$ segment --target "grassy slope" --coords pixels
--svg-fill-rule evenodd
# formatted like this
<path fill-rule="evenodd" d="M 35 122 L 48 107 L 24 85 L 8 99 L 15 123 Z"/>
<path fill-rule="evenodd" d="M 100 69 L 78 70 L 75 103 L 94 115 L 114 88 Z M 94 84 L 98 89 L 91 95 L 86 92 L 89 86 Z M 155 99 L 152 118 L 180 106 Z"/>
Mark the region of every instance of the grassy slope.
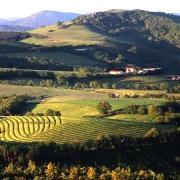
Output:
<path fill-rule="evenodd" d="M 148 123 L 144 123 L 143 121 L 150 120 L 145 116 L 141 116 L 137 115 L 132 118 L 132 115 L 124 115 L 124 118 L 119 117 L 115 116 L 110 117 L 106 118 L 97 118 L 98 113 L 96 109 L 96 105 L 100 100 L 95 99 L 77 100 L 60 102 L 57 98 L 52 98 L 44 104 L 39 104 L 34 108 L 33 112 L 44 112 L 48 109 L 60 110 L 62 113 L 62 119 L 63 125 L 59 127 L 55 127 L 55 128 L 47 132 L 46 131 L 33 139 L 42 139 L 46 141 L 49 139 L 51 140 L 56 139 L 57 142 L 67 142 L 82 141 L 86 140 L 90 138 L 95 138 L 102 135 L 116 134 L 120 134 L 130 136 L 142 136 L 151 128 L 157 125 L 153 125 Z M 154 104 L 159 105 L 165 101 L 162 99 L 106 99 L 112 105 L 112 109 L 115 110 L 123 107 L 127 105 L 132 103 L 137 104 Z M 156 126 L 159 128 L 165 130 L 173 128 L 169 126 L 164 127 Z M 130 120 L 128 121 L 122 121 L 125 119 Z M 142 122 L 137 122 L 140 120 Z"/>
<path fill-rule="evenodd" d="M 79 45 L 96 45 L 98 44 L 105 45 L 109 42 L 107 42 L 107 37 L 101 34 L 91 31 L 88 26 L 80 25 L 73 25 L 65 29 L 59 29 L 57 25 L 53 25 L 30 31 L 30 33 L 34 34 L 38 34 L 46 37 L 42 39 L 38 38 L 35 38 L 35 37 L 22 40 L 23 44 L 30 44 L 46 46 L 53 46 L 72 45 L 74 46 Z M 95 61 L 94 59 L 87 57 L 73 54 L 59 51 L 55 51 L 57 52 L 38 52 L 32 53 L 34 52 L 18 53 L 8 53 L 4 55 L 13 56 L 18 56 L 25 57 L 23 56 L 33 57 L 31 56 L 39 57 L 43 57 L 48 59 L 52 59 L 60 63 L 62 63 L 66 65 L 79 66 L 103 66 L 104 62 Z"/>
<path fill-rule="evenodd" d="M 95 32 L 93 32 L 87 27 L 89 26 L 79 25 L 73 25 L 65 29 L 59 29 L 58 26 L 54 25 L 53 26 L 49 26 L 38 29 L 31 31 L 30 32 L 34 34 L 39 34 L 47 37 L 43 39 L 31 38 L 26 39 L 21 42 L 39 45 L 51 46 L 64 45 L 85 45 L 104 44 L 105 42 L 107 37 Z"/>
<path fill-rule="evenodd" d="M 80 119 L 91 116 L 98 116 L 98 112 L 96 109 L 97 104 L 101 101 L 103 100 L 101 99 L 76 99 L 72 97 L 73 100 L 69 101 L 71 100 L 61 101 L 63 100 L 59 97 L 53 97 L 49 99 L 48 98 L 46 102 L 42 104 L 38 104 L 33 110 L 34 113 L 42 112 L 45 113 L 47 109 L 61 110 L 63 118 L 73 119 L 74 118 Z M 123 98 L 119 99 L 104 99 L 107 101 L 112 105 L 112 110 L 116 110 L 124 107 L 130 104 L 135 104 L 142 105 L 140 104 L 147 105 L 153 104 L 155 105 L 159 105 L 165 102 L 165 100 L 163 99 L 158 99 L 140 98 Z M 136 120 L 138 120 L 138 116 L 137 115 Z"/>
<path fill-rule="evenodd" d="M 134 45 L 136 45 L 136 43 L 137 37 L 127 35 L 109 36 L 96 31 L 96 30 L 92 29 L 92 27 L 87 25 L 72 25 L 67 28 L 63 29 L 58 28 L 57 25 L 52 25 L 54 26 L 49 26 L 34 30 L 33 30 L 29 32 L 33 34 L 37 34 L 45 36 L 45 38 L 44 39 L 40 39 L 36 38 L 35 37 L 22 40 L 21 42 L 29 44 L 32 44 L 46 46 L 75 45 L 73 46 L 80 45 L 95 45 L 110 46 L 114 46 L 114 44 L 119 43 Z"/>

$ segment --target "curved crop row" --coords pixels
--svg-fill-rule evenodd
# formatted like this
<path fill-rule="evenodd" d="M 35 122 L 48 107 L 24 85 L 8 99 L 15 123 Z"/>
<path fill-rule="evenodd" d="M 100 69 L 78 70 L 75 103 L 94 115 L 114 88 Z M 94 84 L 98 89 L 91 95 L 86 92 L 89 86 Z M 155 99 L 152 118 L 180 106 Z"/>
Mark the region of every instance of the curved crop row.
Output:
<path fill-rule="evenodd" d="M 7 117 L 3 117 L 0 121 L 0 140 L 3 141 L 10 141 L 25 142 L 29 142 L 34 141 L 33 138 L 35 136 L 44 132 L 46 132 L 53 128 L 61 122 L 60 117 L 54 117 L 42 116 L 44 117 L 36 116 L 11 116 Z"/>

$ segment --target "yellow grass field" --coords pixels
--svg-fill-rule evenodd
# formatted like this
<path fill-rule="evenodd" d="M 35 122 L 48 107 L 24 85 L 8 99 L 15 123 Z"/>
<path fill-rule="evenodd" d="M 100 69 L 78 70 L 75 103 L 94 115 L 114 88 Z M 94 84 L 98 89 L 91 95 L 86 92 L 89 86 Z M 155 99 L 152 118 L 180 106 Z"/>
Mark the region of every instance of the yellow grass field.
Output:
<path fill-rule="evenodd" d="M 31 31 L 30 32 L 30 33 L 42 35 L 47 37 L 43 39 L 35 38 L 29 38 L 22 41 L 22 42 L 30 44 L 41 45 L 47 46 L 52 45 L 50 46 L 69 45 L 86 45 L 103 44 L 107 41 L 106 40 L 107 37 L 95 32 L 91 31 L 88 27 L 89 26 L 79 25 L 73 25 L 69 27 L 64 29 L 58 28 L 57 24 L 52 26 L 49 26 L 38 29 Z"/>

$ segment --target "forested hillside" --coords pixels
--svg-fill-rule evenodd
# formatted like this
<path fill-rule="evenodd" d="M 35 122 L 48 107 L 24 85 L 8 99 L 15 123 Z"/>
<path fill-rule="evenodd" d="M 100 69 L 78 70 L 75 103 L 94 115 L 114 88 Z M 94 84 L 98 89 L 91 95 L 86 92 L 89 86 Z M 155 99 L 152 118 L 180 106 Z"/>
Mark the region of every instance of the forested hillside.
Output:
<path fill-rule="evenodd" d="M 0 31 L 0 41 L 7 40 L 17 40 L 15 41 L 21 40 L 27 38 L 31 37 L 29 36 L 31 35 L 27 33 L 13 32 L 6 32 Z"/>
<path fill-rule="evenodd" d="M 162 13 L 154 13 L 140 10 L 128 11 L 121 11 L 113 10 L 111 11 L 104 12 L 100 12 L 93 14 L 89 15 L 81 16 L 74 20 L 75 25 L 76 24 L 87 24 L 91 25 L 97 29 L 98 31 L 112 35 L 116 35 L 124 33 L 130 33 L 137 34 L 141 33 L 142 34 L 140 35 L 149 40 L 161 41 L 166 41 L 178 47 L 180 47 L 180 17 L 168 14 Z"/>

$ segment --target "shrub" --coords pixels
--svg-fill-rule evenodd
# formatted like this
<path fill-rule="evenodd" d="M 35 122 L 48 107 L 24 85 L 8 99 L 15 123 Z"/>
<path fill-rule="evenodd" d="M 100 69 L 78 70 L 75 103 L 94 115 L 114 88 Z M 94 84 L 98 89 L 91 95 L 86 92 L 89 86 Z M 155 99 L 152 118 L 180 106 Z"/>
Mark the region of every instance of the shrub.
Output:
<path fill-rule="evenodd" d="M 131 104 L 133 105 L 129 105 L 125 107 L 124 106 L 123 112 L 127 114 L 137 114 L 138 112 L 138 110 L 139 106 L 137 105 L 135 105 Z"/>
<path fill-rule="evenodd" d="M 61 112 L 60 111 L 56 111 L 49 109 L 48 109 L 45 114 L 47 116 L 61 116 Z"/>
<path fill-rule="evenodd" d="M 143 105 L 140 105 L 138 109 L 138 114 L 147 114 L 148 112 L 147 106 Z"/>
<path fill-rule="evenodd" d="M 101 115 L 104 115 L 109 113 L 112 108 L 112 106 L 106 101 L 102 101 L 104 102 L 101 102 L 97 105 L 97 109 Z"/>

